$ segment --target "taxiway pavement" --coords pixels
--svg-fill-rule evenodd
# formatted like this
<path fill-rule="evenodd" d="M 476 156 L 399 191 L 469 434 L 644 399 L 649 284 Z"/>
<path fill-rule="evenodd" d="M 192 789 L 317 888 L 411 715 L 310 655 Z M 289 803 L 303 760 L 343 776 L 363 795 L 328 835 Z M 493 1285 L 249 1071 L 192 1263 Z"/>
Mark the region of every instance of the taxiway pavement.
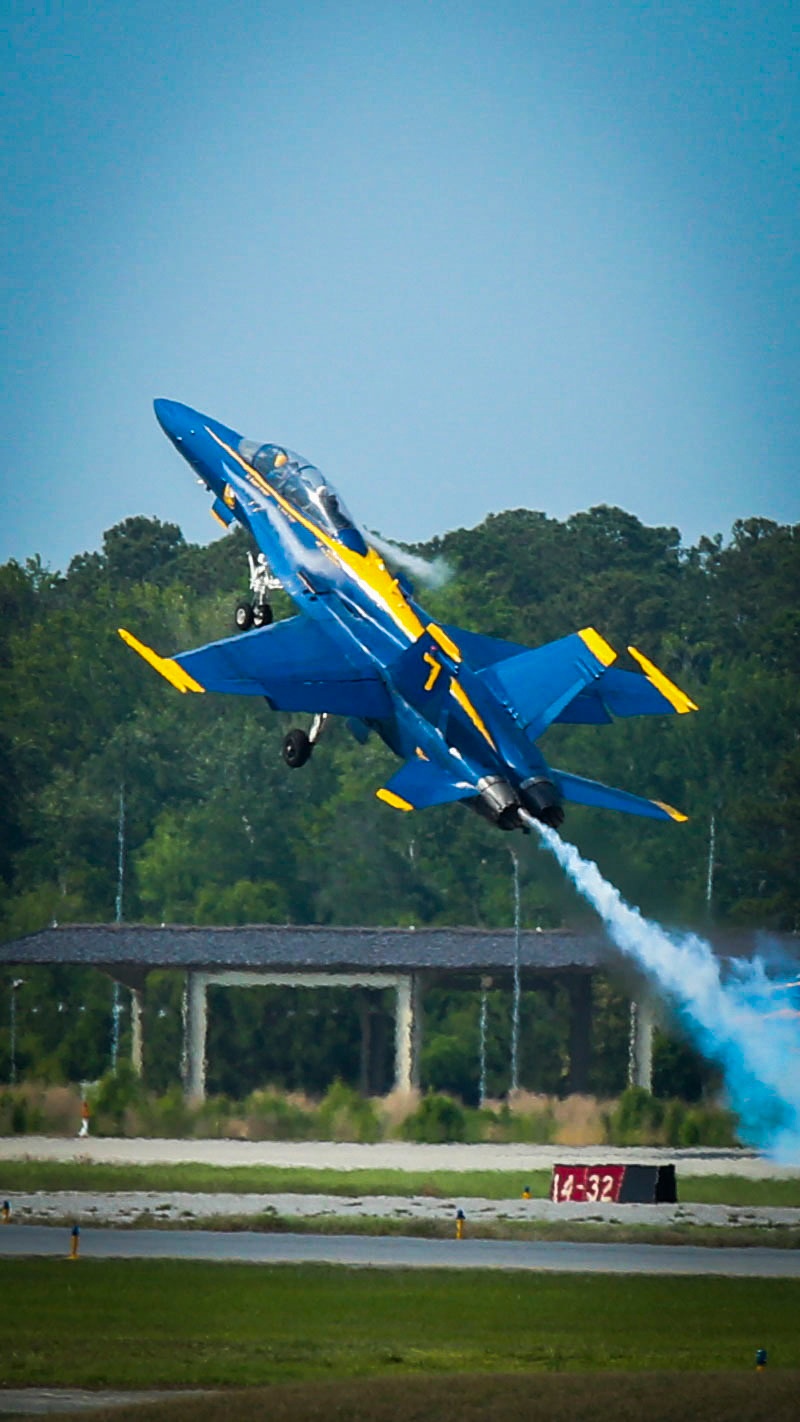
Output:
<path fill-rule="evenodd" d="M 467 1268 L 559 1272 L 800 1278 L 800 1253 L 789 1249 L 668 1246 L 559 1242 L 532 1242 L 481 1240 L 429 1240 L 410 1237 L 334 1236 L 169 1230 L 86 1229 L 80 1232 L 80 1259 L 141 1258 L 276 1264 L 314 1263 L 380 1268 Z M 66 1257 L 69 1253 L 70 1235 L 66 1227 L 11 1225 L 0 1228 L 0 1257 Z"/>

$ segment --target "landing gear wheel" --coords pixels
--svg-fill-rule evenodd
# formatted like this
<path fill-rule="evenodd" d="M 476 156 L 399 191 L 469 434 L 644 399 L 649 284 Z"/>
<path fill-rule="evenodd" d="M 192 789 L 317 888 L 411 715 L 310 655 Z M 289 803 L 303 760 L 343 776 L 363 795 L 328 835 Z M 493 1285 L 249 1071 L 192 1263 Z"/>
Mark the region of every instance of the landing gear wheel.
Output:
<path fill-rule="evenodd" d="M 238 603 L 235 610 L 234 619 L 237 630 L 242 631 L 247 631 L 254 625 L 254 610 L 253 606 L 250 602 L 245 600 Z"/>
<path fill-rule="evenodd" d="M 282 750 L 284 760 L 290 768 L 298 768 L 306 763 L 310 757 L 313 747 L 306 732 L 300 729 L 292 729 L 285 737 Z"/>
<path fill-rule="evenodd" d="M 272 606 L 268 603 L 257 603 L 253 609 L 253 624 L 256 628 L 268 626 L 273 622 L 274 616 Z"/>

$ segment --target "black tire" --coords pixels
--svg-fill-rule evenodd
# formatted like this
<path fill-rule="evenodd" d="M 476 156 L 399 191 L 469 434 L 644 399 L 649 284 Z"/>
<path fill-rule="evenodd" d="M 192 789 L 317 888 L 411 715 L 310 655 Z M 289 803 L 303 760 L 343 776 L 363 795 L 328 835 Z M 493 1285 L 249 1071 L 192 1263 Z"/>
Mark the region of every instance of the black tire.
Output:
<path fill-rule="evenodd" d="M 271 605 L 267 603 L 259 603 L 254 606 L 253 611 L 253 625 L 257 628 L 270 625 L 273 621 L 274 615 Z"/>
<path fill-rule="evenodd" d="M 254 609 L 252 605 L 249 601 L 243 600 L 238 603 L 235 610 L 234 619 L 235 625 L 238 631 L 243 632 L 248 630 L 253 626 L 254 620 Z"/>
<path fill-rule="evenodd" d="M 298 768 L 306 763 L 310 757 L 313 748 L 309 738 L 305 731 L 296 728 L 289 731 L 284 740 L 282 751 L 285 762 L 291 768 Z"/>

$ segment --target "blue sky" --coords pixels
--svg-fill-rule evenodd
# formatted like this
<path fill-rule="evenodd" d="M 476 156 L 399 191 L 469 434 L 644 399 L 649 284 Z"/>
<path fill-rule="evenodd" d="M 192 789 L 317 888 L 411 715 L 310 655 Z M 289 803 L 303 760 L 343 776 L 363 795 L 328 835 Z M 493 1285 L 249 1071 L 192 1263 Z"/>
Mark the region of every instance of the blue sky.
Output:
<path fill-rule="evenodd" d="M 688 543 L 753 514 L 793 522 L 800 518 L 800 313 L 798 49 L 793 4 L 431 3 L 182 3 L 76 4 L 12 4 L 2 200 L 8 284 L 3 393 L 6 511 L 0 532 L 0 559 L 40 554 L 55 568 L 100 543 L 104 529 L 137 512 L 177 521 L 192 540 L 217 536 L 203 496 L 153 420 L 153 397 L 184 400 L 252 436 L 298 448 L 326 471 L 362 523 L 400 540 L 424 539 L 508 507 L 535 507 L 559 518 L 599 503 L 619 504 L 648 523 L 677 524 Z"/>

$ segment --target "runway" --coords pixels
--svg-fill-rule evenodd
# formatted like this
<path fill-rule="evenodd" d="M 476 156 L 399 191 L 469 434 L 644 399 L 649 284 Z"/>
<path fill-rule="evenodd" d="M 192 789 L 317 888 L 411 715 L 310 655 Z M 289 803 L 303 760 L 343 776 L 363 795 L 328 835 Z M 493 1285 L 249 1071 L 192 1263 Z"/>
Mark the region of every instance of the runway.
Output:
<path fill-rule="evenodd" d="M 315 1263 L 355 1267 L 481 1269 L 585 1273 L 606 1273 L 745 1277 L 800 1278 L 800 1252 L 787 1249 L 636 1245 L 539 1241 L 431 1240 L 410 1237 L 208 1232 L 193 1230 L 129 1230 L 84 1228 L 80 1235 L 80 1260 L 117 1258 L 134 1259 L 167 1259 L 274 1264 Z M 68 1257 L 71 1237 L 64 1227 L 7 1225 L 0 1230 L 0 1257 Z"/>

